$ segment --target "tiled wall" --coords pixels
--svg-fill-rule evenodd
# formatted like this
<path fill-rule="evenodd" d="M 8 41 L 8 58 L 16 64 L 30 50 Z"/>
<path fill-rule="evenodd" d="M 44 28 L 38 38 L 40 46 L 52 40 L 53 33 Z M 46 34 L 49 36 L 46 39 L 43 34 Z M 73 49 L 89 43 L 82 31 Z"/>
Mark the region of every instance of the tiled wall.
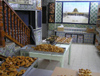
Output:
<path fill-rule="evenodd" d="M 90 19 L 89 24 L 83 25 L 85 24 L 62 24 L 66 27 L 73 27 L 84 28 L 91 27 L 95 27 L 97 18 L 98 6 L 98 2 L 89 2 L 91 3 L 90 10 Z M 60 26 L 61 25 L 60 21 L 61 23 L 62 11 L 62 2 L 56 2 L 56 18 L 55 16 L 56 20 L 55 21 L 60 23 L 49 23 L 49 27 L 48 25 L 49 30 L 54 30 L 58 27 L 56 26 Z M 92 25 L 89 25 L 90 24 Z"/>
<path fill-rule="evenodd" d="M 8 57 L 8 56 L 12 56 L 15 52 L 15 43 L 10 44 L 12 45 L 8 45 L 4 48 L 0 48 L 0 54 Z"/>
<path fill-rule="evenodd" d="M 55 0 L 42 0 L 42 6 L 47 6 L 49 2 L 55 2 Z"/>
<path fill-rule="evenodd" d="M 98 9 L 98 2 L 91 2 L 91 6 L 90 13 L 90 24 L 96 24 L 97 17 Z"/>
<path fill-rule="evenodd" d="M 58 1 L 100 1 L 100 0 L 55 0 Z"/>
<path fill-rule="evenodd" d="M 36 0 L 32 0 L 32 4 L 19 4 L 9 3 L 11 7 L 15 10 L 35 10 L 36 8 Z"/>
<path fill-rule="evenodd" d="M 81 28 L 85 28 L 90 27 L 88 28 L 92 27 L 95 28 L 97 26 L 93 25 L 88 25 L 76 24 L 63 24 L 65 28 L 66 27 L 74 27 Z M 49 23 L 49 27 L 48 25 L 50 31 L 51 30 L 56 30 L 58 26 L 62 25 L 59 23 Z"/>
<path fill-rule="evenodd" d="M 78 33 L 72 34 L 74 33 L 62 32 L 58 31 L 57 30 L 56 35 L 62 37 L 66 37 L 66 34 L 68 37 L 68 35 L 72 36 L 70 35 L 76 35 L 77 37 L 77 39 L 73 38 L 73 42 L 76 43 L 86 43 L 93 44 L 94 38 L 94 34 L 92 33 L 86 33 L 85 34 L 83 33 L 84 34 L 80 33 L 76 34 Z M 80 38 L 79 39 L 79 37 L 80 37 Z M 77 40 L 77 41 L 76 42 L 76 40 Z"/>
<path fill-rule="evenodd" d="M 56 17 L 55 16 L 56 20 L 55 18 L 56 22 L 61 22 L 62 12 L 62 2 L 56 2 L 56 12 L 55 10 L 56 14 L 55 13 Z"/>
<path fill-rule="evenodd" d="M 36 45 L 37 45 L 41 44 L 42 40 L 42 30 L 40 29 L 35 31 L 34 30 L 35 41 Z"/>

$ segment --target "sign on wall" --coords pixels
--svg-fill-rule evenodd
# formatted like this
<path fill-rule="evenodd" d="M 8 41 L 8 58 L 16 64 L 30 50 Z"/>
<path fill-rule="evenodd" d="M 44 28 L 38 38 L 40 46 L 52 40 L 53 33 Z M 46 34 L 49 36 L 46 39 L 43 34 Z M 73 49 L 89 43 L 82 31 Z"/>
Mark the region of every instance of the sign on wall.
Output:
<path fill-rule="evenodd" d="M 63 2 L 63 22 L 72 23 L 88 23 L 88 22 L 89 18 L 88 20 L 89 16 L 89 2 Z M 83 8 L 84 8 L 84 9 L 83 10 Z"/>

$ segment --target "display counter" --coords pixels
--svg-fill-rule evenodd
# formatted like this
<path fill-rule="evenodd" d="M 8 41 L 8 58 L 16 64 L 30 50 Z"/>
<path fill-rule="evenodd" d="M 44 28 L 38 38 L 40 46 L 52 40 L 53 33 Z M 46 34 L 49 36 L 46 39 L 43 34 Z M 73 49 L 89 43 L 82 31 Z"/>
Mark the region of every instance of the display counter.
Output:
<path fill-rule="evenodd" d="M 21 56 L 27 56 L 40 58 L 44 59 L 53 60 L 60 61 L 60 66 L 63 67 L 64 63 L 64 59 L 66 55 L 66 53 L 69 53 L 68 56 L 68 64 L 70 64 L 71 52 L 71 41 L 70 44 L 58 44 L 54 45 L 62 48 L 66 48 L 65 49 L 64 53 L 48 52 L 42 51 L 37 51 L 32 48 L 31 49 L 32 45 L 28 45 L 22 48 L 21 48 L 20 52 Z M 68 51 L 69 51 L 70 52 L 68 52 Z"/>
<path fill-rule="evenodd" d="M 59 31 L 55 30 L 55 35 L 62 37 L 68 37 L 66 36 L 74 38 L 73 39 L 73 41 L 71 42 L 76 43 L 85 43 L 94 44 L 95 42 L 95 34 L 93 33 L 88 33 L 84 31 L 71 31 L 67 30 L 69 31 L 63 30 L 65 31 Z M 80 37 L 81 34 L 82 37 Z M 73 37 L 73 35 L 74 35 L 74 36 Z M 78 37 L 79 37 L 79 38 L 78 39 Z"/>

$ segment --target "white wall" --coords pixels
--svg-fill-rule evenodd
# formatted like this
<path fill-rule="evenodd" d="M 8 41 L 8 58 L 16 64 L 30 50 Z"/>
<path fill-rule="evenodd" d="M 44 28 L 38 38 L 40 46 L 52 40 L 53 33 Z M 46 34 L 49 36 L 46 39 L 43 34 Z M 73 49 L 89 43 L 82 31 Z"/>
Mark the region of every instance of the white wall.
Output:
<path fill-rule="evenodd" d="M 55 0 L 58 1 L 100 1 L 100 0 Z"/>

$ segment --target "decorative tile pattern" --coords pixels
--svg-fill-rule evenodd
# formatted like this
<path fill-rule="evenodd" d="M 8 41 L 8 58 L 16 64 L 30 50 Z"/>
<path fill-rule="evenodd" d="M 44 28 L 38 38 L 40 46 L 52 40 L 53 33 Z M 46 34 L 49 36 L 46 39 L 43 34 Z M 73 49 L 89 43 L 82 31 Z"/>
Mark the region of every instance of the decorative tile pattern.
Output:
<path fill-rule="evenodd" d="M 15 50 L 15 43 L 11 43 L 13 44 L 8 45 L 7 44 L 5 48 L 0 48 L 0 54 L 8 57 L 8 56 L 12 56 L 14 54 Z"/>
<path fill-rule="evenodd" d="M 84 43 L 93 43 L 93 38 L 94 34 L 85 34 L 84 37 Z"/>
<path fill-rule="evenodd" d="M 61 22 L 62 14 L 62 2 L 56 2 L 56 10 L 55 14 L 56 12 L 55 17 L 55 22 Z"/>
<path fill-rule="evenodd" d="M 97 17 L 98 7 L 98 2 L 91 2 L 91 6 L 90 13 L 90 24 L 96 24 Z"/>
<path fill-rule="evenodd" d="M 65 33 L 63 32 L 57 32 L 56 35 L 61 37 L 65 37 Z"/>
<path fill-rule="evenodd" d="M 5 51 L 5 49 L 4 48 L 0 48 L 0 54 L 3 55 L 4 55 Z"/>
<path fill-rule="evenodd" d="M 90 28 L 89 27 L 95 28 L 97 26 L 95 25 L 90 25 L 86 24 L 88 25 L 76 24 L 63 24 L 65 28 L 66 27 L 70 27 L 83 28 L 88 28 L 86 27 Z M 48 29 L 51 30 L 56 30 L 59 25 L 60 27 L 61 23 L 55 23 L 57 24 L 53 23 L 49 23 Z"/>
<path fill-rule="evenodd" d="M 78 42 L 79 43 L 83 43 L 83 36 L 85 35 L 78 35 L 78 40 L 77 38 Z"/>
<path fill-rule="evenodd" d="M 10 6 L 15 10 L 36 10 L 36 0 L 32 0 L 32 4 L 19 4 L 9 3 Z"/>
<path fill-rule="evenodd" d="M 8 0 L 9 3 L 13 3 L 22 4 L 32 4 L 32 0 Z"/>
<path fill-rule="evenodd" d="M 77 35 L 74 35 L 73 33 L 72 37 L 72 41 L 73 43 L 77 43 Z"/>
<path fill-rule="evenodd" d="M 93 40 L 88 39 L 84 39 L 84 43 L 92 43 L 93 45 Z"/>
<path fill-rule="evenodd" d="M 55 2 L 55 0 L 42 0 L 42 6 L 47 6 L 49 2 Z"/>
<path fill-rule="evenodd" d="M 53 31 L 49 31 L 48 29 L 48 37 L 52 36 L 50 35 L 55 35 L 55 32 Z"/>
<path fill-rule="evenodd" d="M 42 30 L 36 30 L 34 31 L 35 39 L 36 43 L 35 41 L 36 45 L 38 45 L 42 43 Z"/>
<path fill-rule="evenodd" d="M 48 27 L 49 30 L 55 30 L 55 24 L 54 23 L 50 23 Z"/>
<path fill-rule="evenodd" d="M 72 34 L 73 36 L 71 37 L 76 36 L 73 38 L 73 42 L 76 43 L 84 43 L 82 42 L 87 43 L 93 44 L 94 34 L 86 33 L 88 34 L 80 34 L 82 35 L 78 34 L 76 35 Z M 66 34 L 65 32 L 61 32 L 57 31 L 56 35 L 61 37 L 65 37 L 65 33 L 67 37 L 71 36 L 72 35 L 68 33 Z"/>

